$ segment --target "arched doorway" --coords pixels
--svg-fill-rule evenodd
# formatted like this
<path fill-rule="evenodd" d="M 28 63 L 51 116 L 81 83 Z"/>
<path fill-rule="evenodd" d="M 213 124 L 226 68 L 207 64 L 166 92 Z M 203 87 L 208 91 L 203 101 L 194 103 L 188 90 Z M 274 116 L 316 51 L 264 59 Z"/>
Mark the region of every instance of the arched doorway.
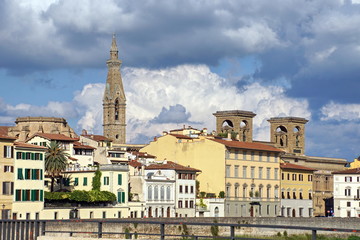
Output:
<path fill-rule="evenodd" d="M 217 207 L 215 207 L 214 215 L 215 217 L 219 217 L 219 208 Z"/>
<path fill-rule="evenodd" d="M 161 208 L 161 217 L 164 217 L 164 208 Z"/>
<path fill-rule="evenodd" d="M 158 215 L 158 210 L 159 209 L 155 208 L 155 216 L 157 219 Z"/>
<path fill-rule="evenodd" d="M 148 217 L 151 218 L 152 216 L 152 209 L 150 206 L 148 209 Z"/>
<path fill-rule="evenodd" d="M 167 216 L 169 219 L 170 215 L 170 207 L 168 207 L 167 210 Z"/>

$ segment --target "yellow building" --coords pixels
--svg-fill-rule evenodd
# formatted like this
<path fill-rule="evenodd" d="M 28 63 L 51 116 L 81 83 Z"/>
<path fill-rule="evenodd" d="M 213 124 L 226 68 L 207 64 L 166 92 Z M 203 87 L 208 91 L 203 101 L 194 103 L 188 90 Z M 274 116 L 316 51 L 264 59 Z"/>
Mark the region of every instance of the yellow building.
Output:
<path fill-rule="evenodd" d="M 313 173 L 317 170 L 294 164 L 290 163 L 280 163 L 281 171 L 281 216 L 292 217 L 313 217 L 313 205 L 312 201 L 313 197 Z"/>
<path fill-rule="evenodd" d="M 43 209 L 44 205 L 44 164 L 46 147 L 38 146 L 15 141 L 14 145 L 15 155 L 14 174 L 15 172 L 14 189 L 14 195 L 12 211 L 12 219 L 40 219 L 40 213 Z"/>
<path fill-rule="evenodd" d="M 0 183 L 0 199 L 1 219 L 11 219 L 11 213 L 13 197 L 14 189 L 14 160 L 13 155 L 14 151 L 13 147 L 13 143 L 15 140 L 15 138 L 6 136 L 0 134 L 0 167 L 1 175 L 0 173 L 1 178 Z"/>
<path fill-rule="evenodd" d="M 355 158 L 353 162 L 351 162 L 349 168 L 351 169 L 356 168 L 360 168 L 360 157 L 356 158 Z"/>
<path fill-rule="evenodd" d="M 282 151 L 271 146 L 256 142 L 244 142 L 201 136 L 194 138 L 178 134 L 167 134 L 155 140 L 140 150 L 156 156 L 158 160 L 171 159 L 185 166 L 189 165 L 203 172 L 198 177 L 200 184 L 200 191 L 205 192 L 210 196 L 219 196 L 221 191 L 225 193 L 225 216 L 274 216 L 278 215 L 280 200 L 279 196 L 280 182 L 279 155 Z"/>

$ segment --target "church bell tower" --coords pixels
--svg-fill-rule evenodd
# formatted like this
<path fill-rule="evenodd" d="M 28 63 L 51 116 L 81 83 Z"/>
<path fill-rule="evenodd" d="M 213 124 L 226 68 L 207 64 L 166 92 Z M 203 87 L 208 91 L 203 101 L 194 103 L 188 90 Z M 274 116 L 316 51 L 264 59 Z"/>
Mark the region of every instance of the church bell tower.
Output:
<path fill-rule="evenodd" d="M 107 62 L 108 71 L 106 84 L 103 99 L 103 135 L 108 138 L 112 140 L 114 144 L 124 144 L 126 141 L 126 99 L 121 76 L 120 69 L 122 61 L 118 59 L 118 50 L 115 35 L 113 35 L 112 40 L 110 51 L 110 58 Z"/>

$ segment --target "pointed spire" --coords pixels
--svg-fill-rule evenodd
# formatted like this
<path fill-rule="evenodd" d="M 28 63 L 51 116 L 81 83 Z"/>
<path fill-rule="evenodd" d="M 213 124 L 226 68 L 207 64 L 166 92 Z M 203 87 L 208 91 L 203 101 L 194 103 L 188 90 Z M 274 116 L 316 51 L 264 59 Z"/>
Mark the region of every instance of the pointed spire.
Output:
<path fill-rule="evenodd" d="M 110 51 L 118 51 L 117 45 L 116 42 L 116 37 L 115 33 L 113 33 L 112 42 L 111 48 Z"/>

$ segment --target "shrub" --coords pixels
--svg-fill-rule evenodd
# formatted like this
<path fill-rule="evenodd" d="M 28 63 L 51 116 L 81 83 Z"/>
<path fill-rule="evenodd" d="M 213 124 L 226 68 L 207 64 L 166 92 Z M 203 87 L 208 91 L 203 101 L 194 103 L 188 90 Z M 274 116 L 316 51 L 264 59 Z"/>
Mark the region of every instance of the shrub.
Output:
<path fill-rule="evenodd" d="M 68 199 L 78 202 L 91 202 L 90 197 L 88 192 L 83 190 L 76 190 L 72 192 L 71 193 L 70 198 Z"/>
<path fill-rule="evenodd" d="M 225 198 L 225 192 L 224 191 L 220 191 L 218 197 L 221 198 Z"/>

